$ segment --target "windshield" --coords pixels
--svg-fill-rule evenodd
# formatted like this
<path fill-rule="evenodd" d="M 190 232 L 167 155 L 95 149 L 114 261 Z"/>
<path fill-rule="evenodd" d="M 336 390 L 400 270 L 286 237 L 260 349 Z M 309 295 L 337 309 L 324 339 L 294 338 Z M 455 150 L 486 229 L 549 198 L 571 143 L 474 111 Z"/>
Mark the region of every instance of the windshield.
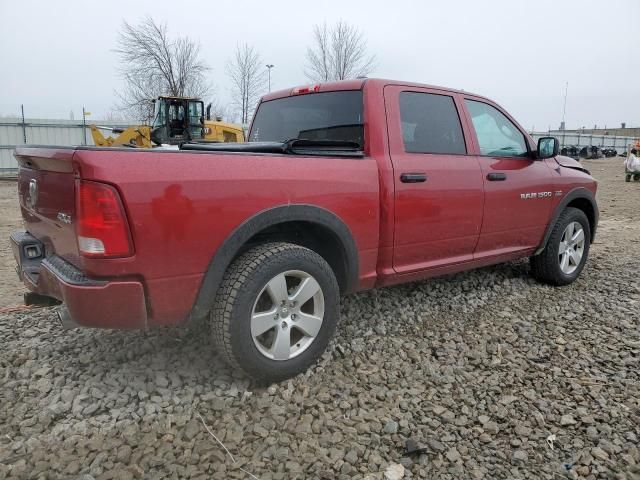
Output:
<path fill-rule="evenodd" d="M 363 100 L 362 91 L 341 91 L 312 94 L 288 97 L 264 102 L 260 104 L 255 116 L 249 138 L 249 142 L 266 142 L 270 141 L 281 142 L 294 139 L 344 141 L 355 142 L 363 149 L 364 144 L 363 121 Z"/>
<path fill-rule="evenodd" d="M 151 127 L 156 128 L 161 127 L 165 125 L 166 113 L 166 106 L 164 102 L 160 101 L 154 101 L 154 120 Z"/>
<path fill-rule="evenodd" d="M 203 126 L 201 122 L 203 118 L 203 102 L 199 101 L 189 101 L 188 107 L 189 123 L 189 127 L 190 133 L 192 138 L 202 137 L 202 130 Z"/>

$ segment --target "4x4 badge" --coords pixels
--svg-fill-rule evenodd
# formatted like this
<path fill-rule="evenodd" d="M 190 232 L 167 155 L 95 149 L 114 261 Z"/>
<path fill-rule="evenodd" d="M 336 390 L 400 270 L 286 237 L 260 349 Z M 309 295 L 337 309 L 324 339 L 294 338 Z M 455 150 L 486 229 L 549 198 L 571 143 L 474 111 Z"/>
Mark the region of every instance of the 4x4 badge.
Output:
<path fill-rule="evenodd" d="M 72 220 L 71 215 L 67 214 L 63 212 L 59 212 L 57 215 L 57 219 L 63 223 L 67 224 L 71 224 L 72 222 Z"/>

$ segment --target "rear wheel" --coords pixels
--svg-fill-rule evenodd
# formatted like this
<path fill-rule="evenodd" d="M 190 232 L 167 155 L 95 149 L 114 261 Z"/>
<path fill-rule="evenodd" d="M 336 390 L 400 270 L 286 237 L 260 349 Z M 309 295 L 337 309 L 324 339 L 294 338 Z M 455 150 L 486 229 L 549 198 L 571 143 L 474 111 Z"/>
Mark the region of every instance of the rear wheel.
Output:
<path fill-rule="evenodd" d="M 538 255 L 531 257 L 532 274 L 538 281 L 558 286 L 570 284 L 578 278 L 588 257 L 591 236 L 589 222 L 583 211 L 570 207 L 562 212 L 554 227 L 544 250 Z"/>
<path fill-rule="evenodd" d="M 211 318 L 212 331 L 216 344 L 228 363 L 240 368 L 253 378 L 265 382 L 281 381 L 305 370 L 323 353 L 334 332 L 339 316 L 339 290 L 335 276 L 329 265 L 321 256 L 309 249 L 288 243 L 273 243 L 263 245 L 250 250 L 237 259 L 227 271 L 217 296 Z"/>

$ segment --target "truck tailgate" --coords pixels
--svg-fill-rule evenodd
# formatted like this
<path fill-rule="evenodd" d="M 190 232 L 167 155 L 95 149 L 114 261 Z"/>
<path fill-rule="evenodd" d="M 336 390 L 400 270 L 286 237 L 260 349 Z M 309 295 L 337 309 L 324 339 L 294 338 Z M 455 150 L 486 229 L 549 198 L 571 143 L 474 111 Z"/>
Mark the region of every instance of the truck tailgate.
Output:
<path fill-rule="evenodd" d="M 47 257 L 54 253 L 75 265 L 79 266 L 79 257 L 74 224 L 75 216 L 75 187 L 76 177 L 72 160 L 74 152 L 73 148 L 30 148 L 16 149 L 15 157 L 19 163 L 18 190 L 21 212 L 26 230 L 43 243 Z"/>

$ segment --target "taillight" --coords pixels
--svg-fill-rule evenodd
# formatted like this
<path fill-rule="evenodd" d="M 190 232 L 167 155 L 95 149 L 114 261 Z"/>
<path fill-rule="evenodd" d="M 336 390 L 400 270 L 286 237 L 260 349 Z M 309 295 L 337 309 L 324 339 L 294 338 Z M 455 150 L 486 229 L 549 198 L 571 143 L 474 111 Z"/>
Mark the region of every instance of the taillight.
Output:
<path fill-rule="evenodd" d="M 78 181 L 77 186 L 76 206 L 77 216 L 76 232 L 80 253 L 85 257 L 121 257 L 133 255 L 133 249 L 126 217 L 124 209 L 118 193 L 112 186 L 100 183 L 88 181 Z"/>

